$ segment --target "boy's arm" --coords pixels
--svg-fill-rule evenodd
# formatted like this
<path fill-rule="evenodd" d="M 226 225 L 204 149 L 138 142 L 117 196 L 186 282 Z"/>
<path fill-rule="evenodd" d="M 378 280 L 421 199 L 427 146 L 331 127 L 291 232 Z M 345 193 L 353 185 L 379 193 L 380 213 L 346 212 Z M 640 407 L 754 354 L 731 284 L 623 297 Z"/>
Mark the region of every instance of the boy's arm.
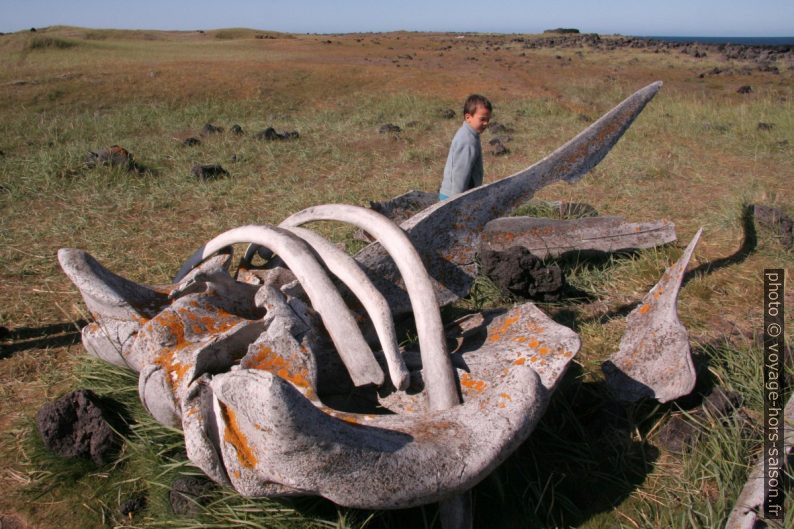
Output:
<path fill-rule="evenodd" d="M 472 171 L 476 158 L 477 154 L 475 146 L 470 144 L 463 144 L 453 153 L 452 162 L 450 170 L 450 191 L 449 196 L 461 193 L 471 188 L 470 180 Z"/>

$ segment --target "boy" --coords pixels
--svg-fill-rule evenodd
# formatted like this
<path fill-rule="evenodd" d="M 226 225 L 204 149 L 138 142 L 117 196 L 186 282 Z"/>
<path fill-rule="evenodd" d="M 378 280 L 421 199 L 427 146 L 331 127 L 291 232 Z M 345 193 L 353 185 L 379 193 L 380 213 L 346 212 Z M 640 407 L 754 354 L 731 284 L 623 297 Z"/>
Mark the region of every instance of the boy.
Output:
<path fill-rule="evenodd" d="M 483 166 L 480 139 L 480 135 L 487 127 L 491 117 L 492 105 L 488 99 L 478 94 L 472 94 L 465 101 L 463 110 L 464 122 L 453 138 L 446 163 L 442 182 L 439 192 L 439 200 L 443 200 L 483 184 Z"/>

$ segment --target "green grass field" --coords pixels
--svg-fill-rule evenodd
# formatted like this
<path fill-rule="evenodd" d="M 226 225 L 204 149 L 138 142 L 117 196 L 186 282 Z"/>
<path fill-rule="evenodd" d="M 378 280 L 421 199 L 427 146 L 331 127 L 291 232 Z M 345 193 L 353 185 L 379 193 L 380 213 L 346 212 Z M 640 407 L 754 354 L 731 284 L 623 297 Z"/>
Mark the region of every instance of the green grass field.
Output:
<path fill-rule="evenodd" d="M 583 345 L 535 434 L 474 492 L 476 527 L 681 528 L 722 527 L 760 447 L 762 427 L 762 269 L 791 267 L 792 255 L 771 231 L 749 232 L 742 216 L 746 204 L 766 203 L 794 215 L 794 64 L 779 64 L 781 74 L 763 72 L 697 77 L 717 65 L 739 67 L 711 54 L 704 59 L 634 50 L 525 49 L 510 36 L 407 33 L 342 35 L 289 35 L 238 28 L 204 33 L 100 30 L 60 27 L 0 36 L 0 293 L 0 325 L 10 329 L 0 352 L 0 514 L 15 514 L 33 527 L 439 527 L 436 506 L 388 513 L 341 509 L 320 498 L 295 501 L 247 500 L 219 488 L 195 517 L 171 514 L 167 491 L 174 476 L 199 472 L 186 461 L 180 432 L 164 428 L 148 417 L 138 401 L 136 376 L 87 357 L 76 334 L 81 321 L 91 319 L 79 295 L 57 265 L 56 251 L 64 246 L 84 249 L 113 271 L 145 284 L 167 284 L 182 262 L 198 246 L 226 229 L 249 223 L 274 223 L 307 206 L 326 203 L 366 204 L 414 190 L 436 191 L 450 140 L 460 122 L 460 104 L 469 92 L 482 92 L 495 103 L 494 119 L 513 128 L 507 157 L 485 156 L 486 182 L 508 176 L 542 158 L 634 91 L 657 79 L 666 84 L 604 161 L 577 185 L 555 184 L 539 192 L 537 199 L 588 202 L 602 214 L 620 215 L 634 222 L 667 218 L 675 223 L 679 241 L 670 247 L 565 264 L 568 280 L 590 297 L 540 305 L 545 311 L 580 334 Z M 603 385 L 600 363 L 616 350 L 625 326 L 625 307 L 642 299 L 701 225 L 705 230 L 690 268 L 699 270 L 680 291 L 679 313 L 700 366 L 699 392 L 718 386 L 741 394 L 742 408 L 728 418 L 700 417 L 702 431 L 691 451 L 678 455 L 658 446 L 659 430 L 674 417 L 693 412 L 697 398 L 664 405 L 645 402 L 616 412 Z M 119 400 L 131 420 L 118 461 L 104 468 L 58 460 L 43 449 L 32 420 L 41 404 L 79 386 Z M 83 163 L 88 151 L 122 145 L 149 171 L 142 174 Z M 470 297 L 456 305 L 457 313 L 516 302 L 481 277 Z M 263 142 L 252 135 L 268 126 L 301 132 L 297 141 Z M 230 177 L 199 182 L 190 172 L 195 163 L 223 165 Z M 209 122 L 227 129 L 189 148 L 180 142 Z M 136 495 L 146 495 L 147 507 L 130 518 L 119 514 L 120 505 Z M 322 233 L 353 248 L 352 230 L 323 223 Z M 786 522 L 780 527 L 794 527 L 794 490 L 789 473 Z M 402 127 L 398 136 L 377 133 L 384 122 Z M 786 304 L 794 308 L 793 284 L 788 279 Z M 247 131 L 242 137 L 227 132 L 234 123 Z M 448 107 L 456 111 L 455 120 L 440 117 Z M 737 87 L 750 84 L 751 94 L 737 94 Z"/>

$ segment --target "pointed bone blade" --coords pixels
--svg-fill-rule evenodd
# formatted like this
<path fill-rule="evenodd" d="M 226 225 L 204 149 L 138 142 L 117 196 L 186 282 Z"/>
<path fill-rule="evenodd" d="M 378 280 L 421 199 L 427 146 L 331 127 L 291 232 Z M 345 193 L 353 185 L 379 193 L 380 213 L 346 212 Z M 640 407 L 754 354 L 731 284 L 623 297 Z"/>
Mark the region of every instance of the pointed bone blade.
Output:
<path fill-rule="evenodd" d="M 661 402 L 667 402 L 690 393 L 695 385 L 696 373 L 692 362 L 687 331 L 679 321 L 676 307 L 678 295 L 685 270 L 702 233 L 702 227 L 695 235 L 676 264 L 667 270 L 661 279 L 643 299 L 641 304 L 630 313 L 627 319 L 627 327 L 617 352 L 602 366 L 609 387 L 618 399 L 626 401 L 635 401 L 645 397 L 652 397 Z"/>
<path fill-rule="evenodd" d="M 58 258 L 62 269 L 79 290 L 88 308 L 95 317 L 138 321 L 142 317 L 149 318 L 155 315 L 167 302 L 167 295 L 124 278 L 106 269 L 90 255 L 82 250 L 63 248 L 58 251 Z"/>
<path fill-rule="evenodd" d="M 663 84 L 655 82 L 636 92 L 544 159 L 513 175 L 467 192 L 432 206 L 413 216 L 401 225 L 418 251 L 424 258 L 427 269 L 434 280 L 439 302 L 443 305 L 468 294 L 477 272 L 474 257 L 484 225 L 492 219 L 503 216 L 543 187 L 560 180 L 575 182 L 601 161 Z M 380 245 L 372 244 L 361 251 L 355 258 L 362 264 L 389 301 L 395 315 L 411 310 L 398 272 L 394 264 Z"/>

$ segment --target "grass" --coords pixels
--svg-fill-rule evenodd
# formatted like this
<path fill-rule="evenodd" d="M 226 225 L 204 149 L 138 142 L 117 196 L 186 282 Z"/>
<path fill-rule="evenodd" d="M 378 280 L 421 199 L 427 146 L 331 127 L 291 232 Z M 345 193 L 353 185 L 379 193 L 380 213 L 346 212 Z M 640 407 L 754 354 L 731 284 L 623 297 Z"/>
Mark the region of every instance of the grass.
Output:
<path fill-rule="evenodd" d="M 551 185 L 515 214 L 555 216 L 551 201 L 590 203 L 598 212 L 637 221 L 667 218 L 676 223 L 679 245 L 563 264 L 568 281 L 584 295 L 540 307 L 581 334 L 582 348 L 536 432 L 512 457 L 474 490 L 476 526 L 609 528 L 722 526 L 760 444 L 761 354 L 752 338 L 761 328 L 761 270 L 790 266 L 792 255 L 767 231 L 749 234 L 741 212 L 747 203 L 764 202 L 794 214 L 791 160 L 794 139 L 791 73 L 696 77 L 721 61 L 711 53 L 706 62 L 634 50 L 526 50 L 506 36 L 403 33 L 300 37 L 237 29 L 197 32 L 143 32 L 56 27 L 0 37 L 0 206 L 4 215 L 0 233 L 0 324 L 12 330 L 0 353 L 0 486 L 13 492 L 0 499 L 0 512 L 17 512 L 36 527 L 438 527 L 436 506 L 387 513 L 342 509 L 320 499 L 289 502 L 244 499 L 229 490 L 214 489 L 210 503 L 194 517 L 175 517 L 168 509 L 167 491 L 174 476 L 196 472 L 185 459 L 180 434 L 156 424 L 140 407 L 135 376 L 85 357 L 74 324 L 90 318 L 76 291 L 59 269 L 54 256 L 59 247 L 84 248 L 112 270 L 147 284 L 167 283 L 186 256 L 206 240 L 228 228 L 251 223 L 275 222 L 309 205 L 337 202 L 365 205 L 415 189 L 436 191 L 450 139 L 460 121 L 440 118 L 440 109 L 457 108 L 469 92 L 483 92 L 495 102 L 495 119 L 512 127 L 509 156 L 487 155 L 489 132 L 484 134 L 486 180 L 512 174 L 548 154 L 636 89 L 660 77 L 666 84 L 604 161 L 577 185 Z M 698 442 L 683 456 L 661 448 L 657 432 L 674 416 L 694 411 L 697 401 L 614 408 L 603 385 L 600 364 L 618 347 L 626 315 L 671 264 L 700 225 L 706 227 L 680 298 L 680 318 L 689 330 L 693 349 L 705 366 L 699 391 L 719 385 L 743 395 L 743 411 L 726 420 L 707 416 Z M 122 403 L 128 427 L 120 457 L 105 469 L 58 460 L 44 450 L 32 426 L 36 408 L 75 387 L 89 387 Z M 120 144 L 152 171 L 141 174 L 83 164 L 87 152 Z M 469 297 L 443 313 L 447 316 L 516 303 L 481 276 Z M 193 163 L 220 163 L 231 173 L 228 179 L 199 183 L 189 173 Z M 269 143 L 251 137 L 266 127 L 301 132 L 298 141 Z M 119 513 L 120 504 L 135 494 L 146 494 L 149 506 L 130 520 Z M 359 247 L 348 228 L 328 223 L 320 231 L 352 250 Z M 228 130 L 187 148 L 179 140 L 196 133 L 209 121 Z M 377 133 L 384 122 L 403 128 L 397 136 Z M 240 138 L 227 132 L 235 122 L 248 133 Z M 752 95 L 735 94 L 740 84 L 753 84 Z M 789 526 L 794 507 L 788 500 Z"/>

